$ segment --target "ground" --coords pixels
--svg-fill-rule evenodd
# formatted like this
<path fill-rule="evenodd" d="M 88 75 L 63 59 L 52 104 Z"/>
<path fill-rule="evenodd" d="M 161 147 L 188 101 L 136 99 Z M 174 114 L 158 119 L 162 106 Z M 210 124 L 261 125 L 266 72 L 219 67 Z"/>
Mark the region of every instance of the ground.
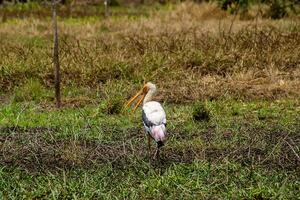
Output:
<path fill-rule="evenodd" d="M 185 3 L 177 5 L 169 5 L 144 9 L 147 13 L 136 13 L 134 9 L 129 9 L 124 13 L 106 19 L 96 16 L 69 18 L 60 17 L 59 21 L 62 75 L 62 108 L 56 109 L 53 97 L 53 67 L 51 61 L 51 21 L 45 17 L 40 18 L 34 15 L 23 19 L 14 18 L 11 11 L 8 20 L 0 24 L 0 89 L 0 199 L 11 199 L 196 199 L 300 199 L 300 101 L 299 56 L 300 49 L 299 18 L 287 18 L 277 21 L 260 18 L 244 21 L 218 9 L 214 5 Z M 162 103 L 167 112 L 169 140 L 162 150 L 161 160 L 148 159 L 147 140 L 141 120 L 140 110 L 135 113 L 123 109 L 123 104 L 148 80 L 157 84 L 158 92 L 156 99 Z M 151 147 L 154 154 L 155 143 Z"/>

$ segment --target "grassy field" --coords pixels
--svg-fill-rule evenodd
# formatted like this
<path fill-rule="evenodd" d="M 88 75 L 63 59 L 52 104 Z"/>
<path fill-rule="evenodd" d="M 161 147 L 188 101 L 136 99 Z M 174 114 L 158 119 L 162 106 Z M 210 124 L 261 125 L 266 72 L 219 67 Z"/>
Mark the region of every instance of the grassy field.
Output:
<path fill-rule="evenodd" d="M 291 199 L 300 199 L 300 21 L 296 16 L 277 20 L 264 19 L 258 16 L 250 20 L 244 20 L 220 10 L 213 4 L 185 4 L 158 6 L 139 10 L 132 8 L 114 8 L 109 19 L 93 14 L 87 16 L 59 17 L 60 51 L 62 73 L 63 107 L 56 110 L 53 100 L 53 67 L 51 62 L 52 36 L 50 18 L 36 14 L 30 15 L 26 9 L 22 11 L 24 19 L 16 18 L 11 10 L 5 22 L 0 22 L 0 199 Z M 140 111 L 132 114 L 122 109 L 123 103 L 140 88 L 145 81 L 151 81 L 157 84 L 159 92 L 155 99 L 163 103 L 167 113 L 170 138 L 162 151 L 161 161 L 149 160 L 146 149 L 146 137 L 142 126 Z"/>

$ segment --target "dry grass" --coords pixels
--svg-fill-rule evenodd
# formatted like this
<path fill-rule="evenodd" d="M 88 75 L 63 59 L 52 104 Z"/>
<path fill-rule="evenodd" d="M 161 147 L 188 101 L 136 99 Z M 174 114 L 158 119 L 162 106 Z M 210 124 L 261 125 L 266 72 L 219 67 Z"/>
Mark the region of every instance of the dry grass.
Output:
<path fill-rule="evenodd" d="M 131 20 L 125 17 L 121 18 L 113 18 L 103 21 L 94 20 L 80 21 L 74 21 L 66 19 L 59 22 L 61 55 L 62 79 L 64 87 L 76 86 L 86 87 L 105 94 L 105 84 L 110 81 L 120 81 L 120 85 L 136 83 L 137 88 L 142 82 L 150 80 L 158 84 L 162 94 L 158 99 L 162 98 L 174 102 L 181 102 L 230 96 L 245 99 L 263 99 L 296 98 L 300 96 L 300 48 L 299 19 L 284 19 L 276 21 L 261 19 L 250 21 L 243 21 L 228 15 L 212 4 L 206 4 L 198 5 L 190 3 L 179 4 L 174 10 L 166 12 L 151 13 L 150 17 Z M 9 91 L 25 82 L 29 77 L 36 77 L 46 87 L 52 87 L 53 81 L 51 58 L 51 31 L 50 22 L 46 20 L 28 19 L 1 24 L 0 34 L 2 39 L 0 43 L 0 64 L 1 68 L 0 85 L 2 90 Z"/>

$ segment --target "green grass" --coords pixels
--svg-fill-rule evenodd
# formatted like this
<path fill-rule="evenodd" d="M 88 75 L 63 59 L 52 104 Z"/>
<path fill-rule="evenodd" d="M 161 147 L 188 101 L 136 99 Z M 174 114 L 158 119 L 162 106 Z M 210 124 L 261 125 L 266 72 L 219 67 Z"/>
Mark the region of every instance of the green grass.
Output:
<path fill-rule="evenodd" d="M 1 127 L 0 132 L 1 145 L 0 194 L 2 198 L 43 198 L 62 199 L 75 198 L 84 199 L 97 198 L 114 199 L 131 198 L 136 199 L 153 198 L 157 199 L 164 198 L 170 199 L 211 198 L 230 199 L 235 198 L 292 199 L 299 198 L 300 174 L 298 164 L 300 128 L 299 119 L 299 102 L 290 100 L 246 102 L 227 99 L 209 102 L 205 103 L 211 117 L 209 121 L 192 121 L 192 105 L 182 106 L 167 104 L 169 140 L 164 149 L 161 163 L 156 161 L 149 164 L 146 148 L 146 143 L 139 113 L 131 115 L 125 113 L 110 115 L 99 113 L 97 107 L 91 105 L 80 108 L 66 108 L 59 110 L 51 108 L 46 109 L 35 103 L 11 103 L 0 108 L 0 117 Z M 264 112 L 264 118 L 258 117 Z"/>
<path fill-rule="evenodd" d="M 104 167 L 94 170 L 74 170 L 70 172 L 62 170 L 54 174 L 50 173 L 41 176 L 31 175 L 18 171 L 12 172 L 1 169 L 1 186 L 3 197 L 12 198 L 32 198 L 73 199 L 77 198 L 82 199 L 98 198 L 111 199 L 123 199 L 128 198 L 133 199 L 150 198 L 161 199 L 159 198 L 174 199 L 207 198 L 220 198 L 224 199 L 241 198 L 253 199 L 258 198 L 269 199 L 288 198 L 293 199 L 298 197 L 299 185 L 299 181 L 297 176 L 281 173 L 269 171 L 262 169 L 252 169 L 246 168 L 238 164 L 231 163 L 216 165 L 211 165 L 206 162 L 195 162 L 189 165 L 181 164 L 169 167 L 165 172 L 161 173 L 157 170 L 153 169 L 148 170 L 146 162 L 142 164 L 144 169 L 121 170 L 117 171 L 109 167 Z M 13 178 L 8 178 L 9 175 L 13 175 Z M 13 192 L 7 188 L 16 190 Z"/>

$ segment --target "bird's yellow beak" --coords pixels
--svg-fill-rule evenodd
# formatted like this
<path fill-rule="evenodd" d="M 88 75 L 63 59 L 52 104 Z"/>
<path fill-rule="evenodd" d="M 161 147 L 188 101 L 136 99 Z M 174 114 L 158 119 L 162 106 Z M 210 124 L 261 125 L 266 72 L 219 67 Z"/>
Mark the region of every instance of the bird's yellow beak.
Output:
<path fill-rule="evenodd" d="M 126 108 L 130 107 L 131 104 L 140 96 L 142 96 L 135 106 L 133 110 L 134 111 L 136 110 L 143 101 L 148 91 L 148 90 L 147 86 L 144 86 L 141 90 L 126 103 L 124 107 Z"/>

